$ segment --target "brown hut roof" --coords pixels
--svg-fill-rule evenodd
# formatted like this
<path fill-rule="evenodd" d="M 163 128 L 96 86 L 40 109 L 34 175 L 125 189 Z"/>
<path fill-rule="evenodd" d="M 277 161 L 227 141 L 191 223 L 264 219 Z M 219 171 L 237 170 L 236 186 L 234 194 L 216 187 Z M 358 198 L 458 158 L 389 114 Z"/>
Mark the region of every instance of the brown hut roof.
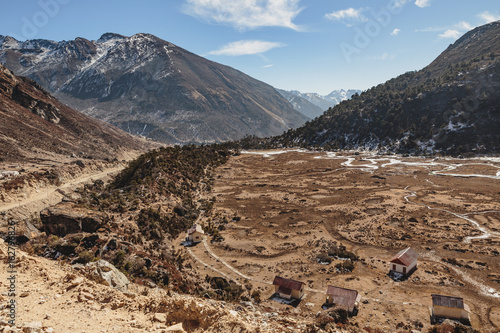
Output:
<path fill-rule="evenodd" d="M 290 295 L 292 290 L 299 290 L 302 288 L 303 282 L 298 281 L 277 276 L 276 276 L 273 281 L 273 285 L 276 285 L 280 287 L 278 290 L 278 292 L 281 288 L 285 288 L 282 290 L 285 291 L 290 288 Z M 286 292 L 284 292 L 284 294 L 289 294 Z"/>
<path fill-rule="evenodd" d="M 328 285 L 326 294 L 332 296 L 334 300 L 334 303 L 337 304 L 351 307 L 354 306 L 357 300 L 358 296 L 358 292 L 355 290 L 332 286 Z"/>
<path fill-rule="evenodd" d="M 457 297 L 447 296 L 435 294 L 432 294 L 432 300 L 433 306 L 441 306 L 453 308 L 463 309 L 469 312 L 470 312 L 470 310 L 468 306 L 463 302 L 463 298 Z"/>
<path fill-rule="evenodd" d="M 418 254 L 409 247 L 396 254 L 390 261 L 390 262 L 400 264 L 406 266 L 408 266 L 418 258 Z"/>

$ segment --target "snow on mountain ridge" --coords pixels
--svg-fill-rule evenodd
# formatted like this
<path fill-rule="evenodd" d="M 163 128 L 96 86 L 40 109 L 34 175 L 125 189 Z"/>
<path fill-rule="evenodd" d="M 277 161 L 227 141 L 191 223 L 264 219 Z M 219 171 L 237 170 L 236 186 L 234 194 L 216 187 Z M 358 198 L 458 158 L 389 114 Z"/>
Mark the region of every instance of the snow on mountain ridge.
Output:
<path fill-rule="evenodd" d="M 50 48 L 27 50 L 11 39 L 13 49 L 0 47 L 0 61 L 17 74 L 33 79 L 65 103 L 87 114 L 112 123 L 131 133 L 137 133 L 170 143 L 209 142 L 238 139 L 245 135 L 272 136 L 304 123 L 309 118 L 297 111 L 272 87 L 228 66 L 216 63 L 150 34 L 141 33 L 128 37 L 106 32 L 97 40 L 78 39 L 58 43 L 53 47 L 50 41 L 45 42 Z M 177 112 L 182 112 L 184 119 L 176 119 Z M 5 43 L 5 37 L 0 42 Z"/>
<path fill-rule="evenodd" d="M 319 107 L 323 110 L 326 111 L 328 108 L 333 107 L 342 101 L 350 99 L 353 94 L 357 93 L 361 93 L 361 90 L 349 89 L 347 90 L 341 89 L 339 90 L 334 90 L 327 95 L 321 95 L 317 93 L 302 93 L 297 90 L 292 90 L 288 92 L 294 95 L 305 99 L 311 103 Z"/>
<path fill-rule="evenodd" d="M 128 37 L 123 35 L 107 32 L 109 33 L 105 33 L 97 40 L 94 42 L 100 44 L 105 43 L 112 40 L 122 40 L 127 38 Z"/>

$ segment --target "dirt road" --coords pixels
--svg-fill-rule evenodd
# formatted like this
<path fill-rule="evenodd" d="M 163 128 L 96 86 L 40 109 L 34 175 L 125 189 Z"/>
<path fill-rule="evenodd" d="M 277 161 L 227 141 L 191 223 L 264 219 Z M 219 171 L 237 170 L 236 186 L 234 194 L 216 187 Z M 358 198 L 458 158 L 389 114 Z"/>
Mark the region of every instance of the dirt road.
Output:
<path fill-rule="evenodd" d="M 88 172 L 76 178 L 69 180 L 61 185 L 48 187 L 34 192 L 26 197 L 21 199 L 15 200 L 15 202 L 3 203 L 0 202 L 0 212 L 9 212 L 9 215 L 20 217 L 26 217 L 38 212 L 51 205 L 53 205 L 61 201 L 65 192 L 76 189 L 80 185 L 102 179 L 119 172 L 125 167 L 125 165 L 121 165 L 107 168 L 98 173 Z"/>

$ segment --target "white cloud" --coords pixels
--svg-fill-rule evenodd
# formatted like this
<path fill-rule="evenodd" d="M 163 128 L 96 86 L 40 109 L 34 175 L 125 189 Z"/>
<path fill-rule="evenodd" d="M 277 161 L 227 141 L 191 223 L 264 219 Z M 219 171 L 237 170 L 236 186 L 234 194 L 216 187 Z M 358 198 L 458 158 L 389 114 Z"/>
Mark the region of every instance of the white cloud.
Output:
<path fill-rule="evenodd" d="M 395 29 L 391 32 L 392 37 L 393 36 L 397 36 L 401 30 L 397 28 Z"/>
<path fill-rule="evenodd" d="M 487 11 L 484 12 L 477 15 L 485 22 L 483 23 L 488 23 L 500 20 L 500 15 L 493 14 Z"/>
<path fill-rule="evenodd" d="M 457 30 L 451 29 L 447 30 L 444 33 L 440 34 L 439 35 L 440 38 L 448 38 L 457 39 L 461 34 L 462 33 Z"/>
<path fill-rule="evenodd" d="M 468 31 L 473 29 L 474 27 L 470 24 L 468 22 L 462 21 L 454 25 L 455 28 L 459 30 L 463 30 Z"/>
<path fill-rule="evenodd" d="M 187 0 L 183 10 L 186 14 L 212 22 L 229 25 L 241 30 L 272 26 L 288 28 L 299 31 L 303 28 L 293 23 L 293 19 L 300 13 L 303 8 L 298 7 L 299 0 L 245 0 L 241 1 L 227 0 Z"/>
<path fill-rule="evenodd" d="M 216 50 L 209 52 L 209 54 L 216 55 L 221 55 L 236 56 L 257 54 L 261 54 L 266 52 L 274 48 L 286 46 L 286 45 L 282 43 L 272 42 L 257 40 L 243 40 L 239 41 L 233 42 L 227 44 Z"/>
<path fill-rule="evenodd" d="M 364 8 L 357 9 L 351 8 L 341 10 L 326 14 L 325 17 L 330 20 L 339 21 L 347 25 L 347 26 L 351 26 L 357 23 L 363 22 L 367 22 L 369 20 L 361 13 L 366 9 Z"/>
<path fill-rule="evenodd" d="M 272 67 L 275 65 L 273 64 L 267 64 L 269 65 L 264 65 L 263 68 L 267 68 Z"/>
<path fill-rule="evenodd" d="M 422 29 L 418 29 L 414 31 L 419 32 L 442 32 L 438 36 L 441 38 L 450 38 L 457 39 L 461 35 L 466 32 L 475 28 L 471 24 L 465 21 L 460 22 L 446 27 L 429 27 Z"/>
<path fill-rule="evenodd" d="M 430 0 L 416 0 L 415 3 L 415 5 L 422 8 L 426 7 L 430 5 Z"/>
<path fill-rule="evenodd" d="M 404 6 L 411 0 L 394 0 L 394 4 L 393 2 L 394 7 L 399 8 Z"/>

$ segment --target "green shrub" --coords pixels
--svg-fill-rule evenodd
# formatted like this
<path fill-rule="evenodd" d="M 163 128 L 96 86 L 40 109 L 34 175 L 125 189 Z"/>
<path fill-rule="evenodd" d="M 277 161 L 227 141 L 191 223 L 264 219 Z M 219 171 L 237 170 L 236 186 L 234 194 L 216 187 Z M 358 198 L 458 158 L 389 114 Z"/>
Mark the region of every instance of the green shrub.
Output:
<path fill-rule="evenodd" d="M 94 254 L 86 250 L 79 252 L 77 259 L 73 262 L 77 263 L 86 264 L 93 261 L 95 258 Z"/>

